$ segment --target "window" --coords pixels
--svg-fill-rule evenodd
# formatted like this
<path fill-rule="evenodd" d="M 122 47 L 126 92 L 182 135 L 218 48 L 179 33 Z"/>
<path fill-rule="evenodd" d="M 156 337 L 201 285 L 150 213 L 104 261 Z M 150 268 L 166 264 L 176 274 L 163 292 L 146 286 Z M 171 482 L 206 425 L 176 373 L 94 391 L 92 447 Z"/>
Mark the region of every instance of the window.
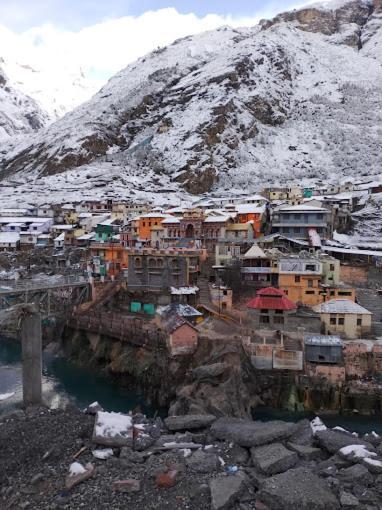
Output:
<path fill-rule="evenodd" d="M 285 219 L 289 219 L 289 215 L 290 217 L 289 213 L 284 213 L 284 215 L 283 215 Z"/>
<path fill-rule="evenodd" d="M 338 320 L 338 325 L 344 325 L 345 320 L 344 317 L 340 317 Z"/>
<path fill-rule="evenodd" d="M 226 296 L 227 296 L 227 290 L 223 290 L 223 295 Z"/>
<path fill-rule="evenodd" d="M 306 264 L 305 269 L 307 271 L 314 271 L 316 270 L 316 266 L 313 264 Z"/>
<path fill-rule="evenodd" d="M 357 326 L 362 326 L 362 318 L 357 318 Z"/>
<path fill-rule="evenodd" d="M 295 276 L 295 283 L 300 283 L 301 279 L 301 277 L 299 276 Z"/>
<path fill-rule="evenodd" d="M 331 317 L 330 320 L 330 324 L 332 325 L 336 325 L 337 323 L 337 321 L 335 317 Z"/>
<path fill-rule="evenodd" d="M 269 316 L 267 316 L 261 315 L 260 318 L 260 323 L 269 323 Z"/>
<path fill-rule="evenodd" d="M 308 280 L 308 287 L 311 288 L 314 286 L 314 280 Z"/>
<path fill-rule="evenodd" d="M 334 264 L 330 264 L 329 268 L 330 266 L 330 271 L 334 271 L 335 269 L 335 268 Z"/>
<path fill-rule="evenodd" d="M 142 266 L 142 261 L 140 257 L 136 257 L 135 260 L 135 267 L 137 268 L 141 268 Z"/>
<path fill-rule="evenodd" d="M 338 294 L 338 296 L 351 296 L 352 294 L 352 292 L 350 291 L 339 291 Z"/>
<path fill-rule="evenodd" d="M 313 290 L 309 290 L 305 291 L 305 294 L 308 295 L 314 295 L 315 293 L 315 291 Z"/>
<path fill-rule="evenodd" d="M 283 310 L 276 310 L 275 313 L 279 315 L 282 315 L 283 314 Z"/>
<path fill-rule="evenodd" d="M 275 316 L 274 319 L 274 324 L 284 324 L 284 317 L 282 316 Z"/>
<path fill-rule="evenodd" d="M 146 225 L 146 223 L 144 222 L 142 224 L 144 228 Z"/>
<path fill-rule="evenodd" d="M 269 312 L 269 310 L 267 309 L 261 309 L 261 313 L 264 314 L 268 314 Z"/>
<path fill-rule="evenodd" d="M 148 262 L 148 266 L 151 268 L 155 268 L 156 266 L 156 260 L 153 258 L 149 258 Z"/>
<path fill-rule="evenodd" d="M 330 291 L 330 296 L 334 296 L 335 295 L 335 291 L 333 290 Z"/>
<path fill-rule="evenodd" d="M 294 227 L 293 229 L 294 233 L 300 233 L 300 227 Z"/>

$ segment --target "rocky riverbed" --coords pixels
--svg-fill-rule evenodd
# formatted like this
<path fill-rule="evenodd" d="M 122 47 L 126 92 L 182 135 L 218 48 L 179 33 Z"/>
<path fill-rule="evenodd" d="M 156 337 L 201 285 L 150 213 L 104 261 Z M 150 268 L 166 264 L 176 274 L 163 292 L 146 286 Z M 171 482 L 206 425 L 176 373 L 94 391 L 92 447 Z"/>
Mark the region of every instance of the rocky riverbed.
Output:
<path fill-rule="evenodd" d="M 305 419 L 297 424 L 279 421 L 263 423 L 243 419 L 198 415 L 172 416 L 165 419 L 148 419 L 143 415 L 108 413 L 93 405 L 86 413 L 74 408 L 53 411 L 45 408 L 33 408 L 3 417 L 0 423 L 0 508 L 5 509 L 123 509 L 187 509 L 290 510 L 327 510 L 342 509 L 379 510 L 382 506 L 382 438 L 374 433 L 359 437 L 342 429 L 327 429 L 317 418 L 312 424 Z"/>

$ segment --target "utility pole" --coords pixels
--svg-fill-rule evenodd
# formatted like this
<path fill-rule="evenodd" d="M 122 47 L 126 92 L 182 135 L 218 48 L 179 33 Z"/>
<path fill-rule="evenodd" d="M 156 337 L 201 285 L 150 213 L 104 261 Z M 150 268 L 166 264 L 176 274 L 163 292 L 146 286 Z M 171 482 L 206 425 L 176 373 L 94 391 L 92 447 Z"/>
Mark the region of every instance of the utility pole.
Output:
<path fill-rule="evenodd" d="M 36 307 L 32 305 L 23 308 L 21 320 L 22 361 L 23 377 L 23 396 L 24 406 L 36 405 L 41 404 L 42 400 L 42 343 L 41 316 Z"/>

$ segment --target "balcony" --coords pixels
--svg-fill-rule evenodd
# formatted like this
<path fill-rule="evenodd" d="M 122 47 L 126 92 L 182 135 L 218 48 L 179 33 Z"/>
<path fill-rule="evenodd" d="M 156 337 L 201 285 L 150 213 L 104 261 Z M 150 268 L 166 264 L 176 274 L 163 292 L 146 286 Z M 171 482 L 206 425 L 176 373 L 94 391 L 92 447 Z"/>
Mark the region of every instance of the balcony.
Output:
<path fill-rule="evenodd" d="M 241 273 L 244 274 L 249 274 L 260 273 L 265 274 L 272 273 L 272 268 L 270 267 L 242 267 L 241 269 Z"/>

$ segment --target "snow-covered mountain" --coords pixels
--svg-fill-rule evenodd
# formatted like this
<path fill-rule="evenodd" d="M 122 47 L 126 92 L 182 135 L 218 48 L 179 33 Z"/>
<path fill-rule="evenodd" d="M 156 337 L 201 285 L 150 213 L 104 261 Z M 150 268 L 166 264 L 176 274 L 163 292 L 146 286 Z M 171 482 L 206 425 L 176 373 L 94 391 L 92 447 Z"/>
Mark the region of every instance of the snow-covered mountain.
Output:
<path fill-rule="evenodd" d="M 19 182 L 19 191 L 60 197 L 64 194 L 118 194 L 184 190 L 196 194 L 212 190 L 251 190 L 267 182 L 286 182 L 319 178 L 334 181 L 344 176 L 363 176 L 381 173 L 382 162 L 382 0 L 334 0 L 280 15 L 253 28 L 233 29 L 227 27 L 179 40 L 166 48 L 155 51 L 132 64 L 112 78 L 94 97 L 34 136 L 3 150 L 3 161 L 0 165 L 0 178 Z"/>
<path fill-rule="evenodd" d="M 49 120 L 49 116 L 39 105 L 35 100 L 13 87 L 9 81 L 8 77 L 3 68 L 3 61 L 0 57 L 0 142 L 13 138 L 19 135 L 29 134 L 37 131 L 47 124 Z"/>
<path fill-rule="evenodd" d="M 34 99 L 39 105 L 48 115 L 51 121 L 55 121 L 66 113 L 70 111 L 93 95 L 96 91 L 93 86 L 85 77 L 81 69 L 75 69 L 59 65 L 55 68 L 38 66 L 13 57 L 3 55 L 2 60 L 2 68 L 7 75 L 10 84 L 16 89 Z"/>

